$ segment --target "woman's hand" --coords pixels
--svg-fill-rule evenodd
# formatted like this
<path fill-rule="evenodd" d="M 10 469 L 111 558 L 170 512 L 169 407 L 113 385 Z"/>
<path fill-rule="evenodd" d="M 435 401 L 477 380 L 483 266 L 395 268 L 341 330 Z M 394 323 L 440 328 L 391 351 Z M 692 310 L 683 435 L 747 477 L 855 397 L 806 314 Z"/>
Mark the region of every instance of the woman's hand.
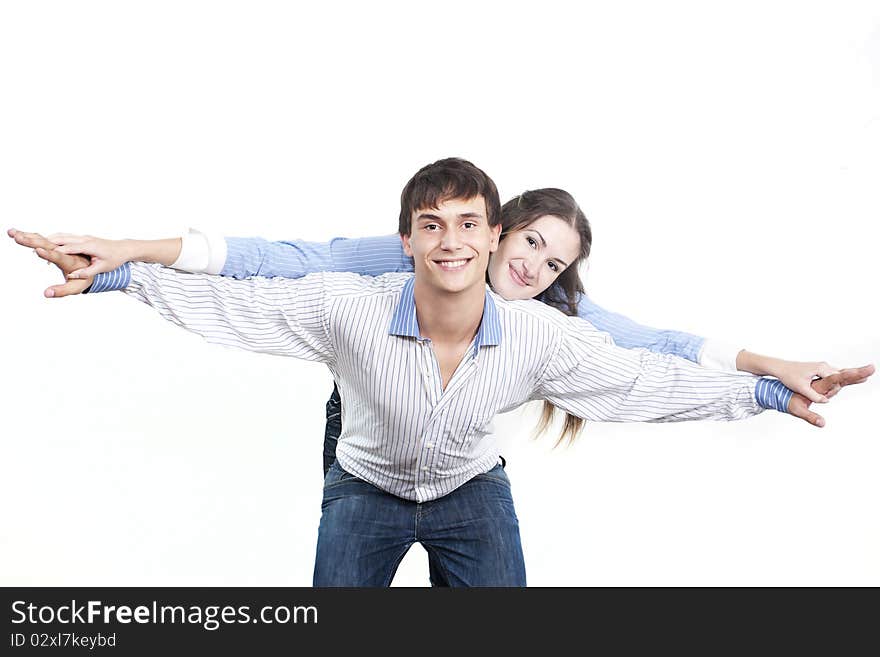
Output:
<path fill-rule="evenodd" d="M 132 259 L 131 240 L 115 240 L 103 239 L 87 235 L 77 235 L 62 233 L 56 233 L 46 238 L 56 246 L 55 250 L 62 254 L 71 255 L 82 255 L 90 259 L 88 266 L 72 271 L 67 275 L 67 279 L 84 279 L 92 277 L 99 273 L 110 272 Z"/>
<path fill-rule="evenodd" d="M 823 378 L 827 377 L 840 371 L 826 362 L 803 362 L 789 361 L 757 354 L 743 350 L 738 354 L 736 362 L 737 369 L 761 376 L 772 376 L 778 379 L 787 387 L 812 402 L 821 403 L 827 402 L 840 388 L 831 388 L 827 394 L 819 393 L 812 384 L 816 377 Z"/>
<path fill-rule="evenodd" d="M 136 261 L 161 264 L 168 267 L 178 259 L 182 245 L 181 238 L 150 240 L 134 240 L 130 239 L 116 240 L 103 239 L 87 235 L 79 235 L 59 233 L 48 236 L 48 240 L 53 243 L 58 253 L 68 255 L 81 255 L 89 259 L 88 266 L 73 271 L 68 275 L 69 279 L 80 279 L 92 277 L 99 273 L 112 272 L 126 262 Z"/>
<path fill-rule="evenodd" d="M 71 272 L 84 269 L 89 263 L 87 257 L 60 253 L 56 248 L 55 244 L 37 233 L 31 233 L 10 229 L 7 234 L 19 244 L 34 249 L 37 255 L 47 261 L 55 264 L 68 279 Z M 92 283 L 92 277 L 86 277 L 66 281 L 66 283 L 49 287 L 44 292 L 44 296 L 51 298 L 58 298 L 78 294 L 90 287 Z"/>
<path fill-rule="evenodd" d="M 780 360 L 771 367 L 772 371 L 768 373 L 781 381 L 788 388 L 813 402 L 825 403 L 839 391 L 840 386 L 832 387 L 823 395 L 812 384 L 816 377 L 825 378 L 840 371 L 825 362 L 800 362 Z"/>

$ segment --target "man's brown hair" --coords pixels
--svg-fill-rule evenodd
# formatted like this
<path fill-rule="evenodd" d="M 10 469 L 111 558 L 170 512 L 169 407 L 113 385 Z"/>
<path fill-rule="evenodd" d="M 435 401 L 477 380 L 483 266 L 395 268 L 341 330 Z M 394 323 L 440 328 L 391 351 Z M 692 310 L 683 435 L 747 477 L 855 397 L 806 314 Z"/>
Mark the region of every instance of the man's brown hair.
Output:
<path fill-rule="evenodd" d="M 443 202 L 454 199 L 470 199 L 481 195 L 485 201 L 489 226 L 495 226 L 501 222 L 501 205 L 496 185 L 488 175 L 470 162 L 459 158 L 446 158 L 423 167 L 408 181 L 401 194 L 401 206 L 399 222 L 399 234 L 410 235 L 412 230 L 412 213 L 428 208 L 435 209 Z"/>

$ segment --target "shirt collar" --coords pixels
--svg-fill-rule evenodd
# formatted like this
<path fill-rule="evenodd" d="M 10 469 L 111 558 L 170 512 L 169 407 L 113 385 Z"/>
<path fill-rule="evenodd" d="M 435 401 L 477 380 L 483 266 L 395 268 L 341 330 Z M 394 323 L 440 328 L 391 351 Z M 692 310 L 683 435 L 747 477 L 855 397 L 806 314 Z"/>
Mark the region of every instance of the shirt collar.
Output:
<path fill-rule="evenodd" d="M 422 340 L 417 320 L 414 293 L 414 284 L 415 278 L 411 277 L 407 281 L 401 291 L 400 298 L 389 328 L 389 335 L 411 337 Z M 496 346 L 501 343 L 502 333 L 498 310 L 492 297 L 487 289 L 485 299 L 482 319 L 474 341 L 474 358 L 482 346 Z"/>

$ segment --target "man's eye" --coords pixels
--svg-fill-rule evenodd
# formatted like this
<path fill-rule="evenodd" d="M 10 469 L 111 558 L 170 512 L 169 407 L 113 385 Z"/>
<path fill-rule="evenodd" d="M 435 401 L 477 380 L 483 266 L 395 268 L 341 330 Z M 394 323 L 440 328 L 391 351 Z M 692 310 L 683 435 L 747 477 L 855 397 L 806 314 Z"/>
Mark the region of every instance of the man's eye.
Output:
<path fill-rule="evenodd" d="M 464 227 L 468 229 L 476 227 L 477 224 L 473 222 L 465 222 Z"/>
<path fill-rule="evenodd" d="M 439 228 L 440 227 L 436 224 L 428 224 L 423 227 L 428 231 L 432 231 Z"/>

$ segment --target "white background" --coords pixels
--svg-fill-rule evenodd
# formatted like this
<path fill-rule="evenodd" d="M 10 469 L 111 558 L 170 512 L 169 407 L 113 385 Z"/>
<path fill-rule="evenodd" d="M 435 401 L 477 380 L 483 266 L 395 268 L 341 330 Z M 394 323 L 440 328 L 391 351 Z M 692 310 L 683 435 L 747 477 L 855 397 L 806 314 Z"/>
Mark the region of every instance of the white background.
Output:
<path fill-rule="evenodd" d="M 320 239 L 393 233 L 400 189 L 416 169 L 443 156 L 465 156 L 494 176 L 504 200 L 524 189 L 559 185 L 577 197 L 594 226 L 594 253 L 584 280 L 595 301 L 649 325 L 695 332 L 773 355 L 851 366 L 880 361 L 877 248 L 880 201 L 880 11 L 875 3 L 675 3 L 613 3 L 613 8 L 554 2 L 445 3 L 95 2 L 4 2 L 0 8 L 0 209 L 4 227 L 128 237 L 170 237 L 192 226 L 232 235 Z M 310 585 L 320 508 L 323 419 L 332 379 L 322 366 L 209 346 L 120 294 L 47 301 L 41 291 L 58 277 L 31 253 L 8 240 L 0 258 L 3 306 L 0 465 L 0 583 L 7 585 Z M 731 424 L 589 425 L 574 448 L 552 450 L 552 436 L 530 441 L 535 408 L 520 409 L 499 421 L 532 585 L 880 585 L 880 436 L 874 418 L 880 384 L 875 379 L 822 407 L 829 424 L 821 430 L 774 412 Z M 416 546 L 401 566 L 395 585 L 427 585 L 426 553 Z"/>

